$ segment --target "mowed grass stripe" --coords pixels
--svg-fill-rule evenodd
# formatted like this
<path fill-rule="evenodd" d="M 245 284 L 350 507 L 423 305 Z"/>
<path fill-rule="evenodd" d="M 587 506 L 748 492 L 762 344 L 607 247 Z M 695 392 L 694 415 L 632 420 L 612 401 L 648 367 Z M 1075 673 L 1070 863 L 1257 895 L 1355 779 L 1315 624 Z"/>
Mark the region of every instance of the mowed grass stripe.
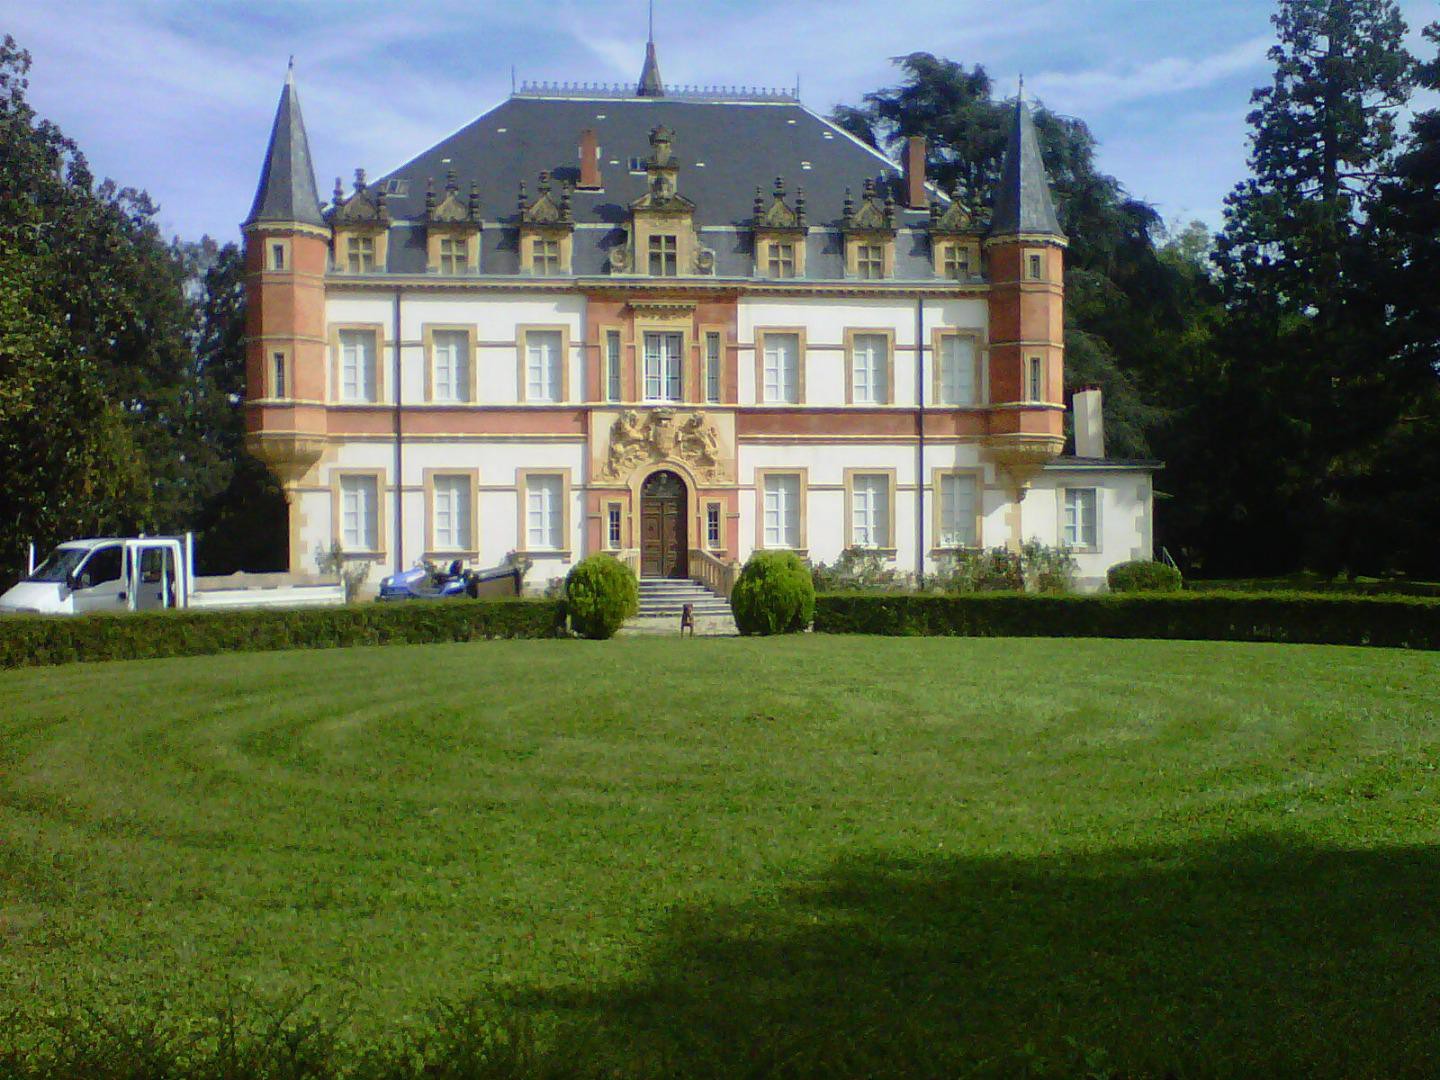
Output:
<path fill-rule="evenodd" d="M 348 1010 L 347 1033 L 360 1039 L 419 1022 L 433 1003 L 478 997 L 535 1022 L 547 1046 L 576 1046 L 628 1073 L 660 1060 L 703 1073 L 748 1039 L 811 1064 L 935 1061 L 1013 1070 L 1029 1051 L 1061 1060 L 1078 1042 L 1120 1068 L 1266 1069 L 1329 1061 L 1329 1074 L 1403 1071 L 1440 1046 L 1427 1030 L 1385 1031 L 1409 1001 L 1440 1000 L 1440 942 L 1434 900 L 1440 656 L 1385 650 L 1144 641 L 804 637 L 775 640 L 526 641 L 221 656 L 0 673 L 0 1014 L 66 1004 L 200 1011 L 240 987 L 264 997 L 308 990 L 316 1007 Z"/>

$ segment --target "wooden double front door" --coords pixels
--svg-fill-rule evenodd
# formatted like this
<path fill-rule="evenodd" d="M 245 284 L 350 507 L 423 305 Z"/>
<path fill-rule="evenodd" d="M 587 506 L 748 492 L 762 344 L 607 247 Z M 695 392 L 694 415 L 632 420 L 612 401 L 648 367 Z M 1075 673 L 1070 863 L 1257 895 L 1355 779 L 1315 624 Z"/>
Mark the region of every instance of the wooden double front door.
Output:
<path fill-rule="evenodd" d="M 684 578 L 688 576 L 688 554 L 686 520 L 686 491 L 683 481 L 674 472 L 660 471 L 647 478 L 641 489 L 641 572 L 643 577 Z"/>

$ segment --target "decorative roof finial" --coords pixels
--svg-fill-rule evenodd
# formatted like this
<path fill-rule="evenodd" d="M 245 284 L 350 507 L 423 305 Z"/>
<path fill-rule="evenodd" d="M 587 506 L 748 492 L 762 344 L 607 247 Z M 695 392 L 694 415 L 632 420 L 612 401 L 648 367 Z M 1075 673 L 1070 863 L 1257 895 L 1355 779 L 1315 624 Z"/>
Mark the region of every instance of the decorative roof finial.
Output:
<path fill-rule="evenodd" d="M 644 65 L 635 94 L 640 97 L 665 97 L 664 85 L 660 75 L 656 54 L 653 31 L 653 0 L 651 0 L 649 11 L 649 27 Z"/>
<path fill-rule="evenodd" d="M 1024 101 L 1024 81 L 1023 72 L 1019 74 L 1017 96 L 1020 101 Z"/>

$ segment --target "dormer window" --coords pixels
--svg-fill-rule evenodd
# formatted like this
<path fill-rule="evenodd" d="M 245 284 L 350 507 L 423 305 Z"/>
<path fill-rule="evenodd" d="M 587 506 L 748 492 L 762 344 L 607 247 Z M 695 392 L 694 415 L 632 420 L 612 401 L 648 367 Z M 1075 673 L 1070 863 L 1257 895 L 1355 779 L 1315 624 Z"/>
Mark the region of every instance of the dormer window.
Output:
<path fill-rule="evenodd" d="M 769 276 L 773 278 L 787 279 L 795 277 L 795 243 L 787 241 L 777 241 L 770 244 L 768 266 Z"/>
<path fill-rule="evenodd" d="M 375 242 L 373 236 L 351 236 L 347 238 L 346 253 L 346 268 L 349 273 L 372 273 L 375 269 Z"/>
<path fill-rule="evenodd" d="M 960 244 L 952 243 L 945 245 L 942 262 L 942 271 L 944 277 L 954 280 L 967 280 L 972 273 L 970 248 Z"/>
<path fill-rule="evenodd" d="M 879 279 L 883 277 L 883 247 L 879 244 L 859 244 L 856 248 L 856 275 L 862 279 Z"/>
<path fill-rule="evenodd" d="M 464 273 L 468 267 L 468 242 L 465 238 L 455 237 L 440 237 L 439 242 L 439 270 L 442 275 L 456 275 Z"/>
<path fill-rule="evenodd" d="M 536 238 L 531 240 L 532 248 L 532 263 L 533 271 L 536 275 L 547 276 L 558 275 L 561 271 L 560 240 L 552 238 Z"/>
<path fill-rule="evenodd" d="M 651 276 L 676 276 L 678 272 L 677 257 L 677 237 L 672 234 L 657 234 L 649 236 L 649 272 Z"/>

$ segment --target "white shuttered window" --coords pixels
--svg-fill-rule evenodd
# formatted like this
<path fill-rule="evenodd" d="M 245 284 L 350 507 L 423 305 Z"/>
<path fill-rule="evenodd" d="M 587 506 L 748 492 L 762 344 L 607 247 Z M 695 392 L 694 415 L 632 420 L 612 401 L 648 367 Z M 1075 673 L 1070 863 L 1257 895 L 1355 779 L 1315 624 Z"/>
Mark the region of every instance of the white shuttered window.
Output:
<path fill-rule="evenodd" d="M 851 541 L 854 546 L 872 548 L 885 548 L 890 546 L 889 520 L 889 476 L 882 474 L 863 474 L 854 476 L 851 496 L 852 524 Z"/>
<path fill-rule="evenodd" d="M 557 330 L 530 330 L 526 336 L 526 401 L 557 402 L 561 400 L 562 374 L 562 333 Z"/>
<path fill-rule="evenodd" d="M 1095 488 L 1070 488 L 1065 490 L 1064 515 L 1064 543 L 1070 547 L 1098 549 L 1097 509 L 1097 493 Z"/>
<path fill-rule="evenodd" d="M 340 479 L 341 525 L 342 545 L 347 552 L 372 552 L 378 550 L 378 500 L 377 479 L 372 476 L 345 476 Z"/>
<path fill-rule="evenodd" d="M 857 404 L 886 404 L 888 393 L 889 341 L 884 334 L 858 334 L 853 337 L 852 356 L 852 401 Z"/>
<path fill-rule="evenodd" d="M 470 551 L 473 547 L 471 485 L 470 478 L 465 475 L 436 476 L 433 485 L 433 533 L 435 549 L 439 551 Z"/>
<path fill-rule="evenodd" d="M 339 335 L 340 361 L 340 401 L 345 402 L 373 402 L 377 400 L 376 385 L 376 356 L 375 333 L 364 330 L 340 330 Z"/>
<path fill-rule="evenodd" d="M 799 511 L 800 477 L 795 475 L 771 474 L 765 476 L 763 489 L 764 543 L 766 548 L 796 548 L 800 546 L 800 515 Z"/>
<path fill-rule="evenodd" d="M 467 401 L 469 397 L 469 335 L 464 331 L 447 331 L 434 331 L 432 337 L 433 359 L 433 397 L 435 401 L 454 402 Z"/>
<path fill-rule="evenodd" d="M 563 537 L 562 476 L 531 476 L 526 479 L 527 505 L 527 549 L 532 550 L 559 550 L 563 548 Z"/>
<path fill-rule="evenodd" d="M 975 476 L 963 474 L 942 474 L 939 496 L 940 528 L 939 543 L 943 548 L 975 547 L 979 541 L 976 535 L 977 505 L 977 485 Z"/>
<path fill-rule="evenodd" d="M 762 403 L 798 403 L 799 339 L 797 334 L 772 333 L 764 336 Z"/>
<path fill-rule="evenodd" d="M 939 384 L 939 404 L 961 406 L 978 404 L 978 392 L 976 382 L 976 344 L 974 338 L 950 333 L 941 338 Z"/>

